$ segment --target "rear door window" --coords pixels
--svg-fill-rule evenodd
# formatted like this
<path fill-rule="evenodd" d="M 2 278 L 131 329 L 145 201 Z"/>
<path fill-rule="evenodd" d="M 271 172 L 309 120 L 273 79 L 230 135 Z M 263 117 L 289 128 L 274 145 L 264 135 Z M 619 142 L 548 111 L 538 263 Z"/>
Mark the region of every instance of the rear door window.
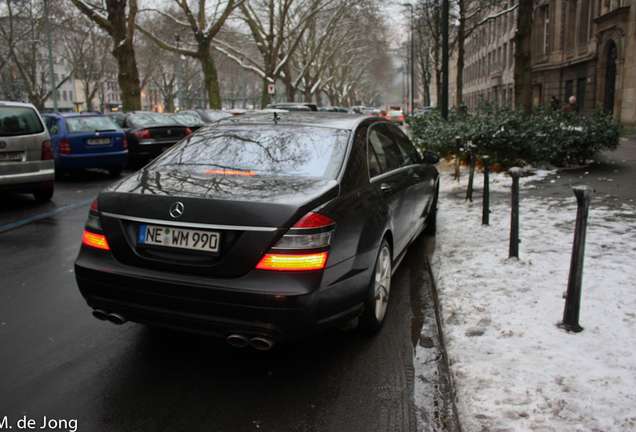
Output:
<path fill-rule="evenodd" d="M 0 135 L 5 136 L 30 135 L 42 133 L 44 129 L 43 125 L 37 113 L 31 107 L 7 106 L 0 106 Z"/>
<path fill-rule="evenodd" d="M 400 149 L 392 138 L 391 133 L 387 130 L 386 125 L 382 124 L 373 127 L 369 133 L 369 146 L 374 152 L 382 172 L 387 172 L 399 168 L 402 164 L 402 159 Z M 372 161 L 370 158 L 370 165 Z"/>

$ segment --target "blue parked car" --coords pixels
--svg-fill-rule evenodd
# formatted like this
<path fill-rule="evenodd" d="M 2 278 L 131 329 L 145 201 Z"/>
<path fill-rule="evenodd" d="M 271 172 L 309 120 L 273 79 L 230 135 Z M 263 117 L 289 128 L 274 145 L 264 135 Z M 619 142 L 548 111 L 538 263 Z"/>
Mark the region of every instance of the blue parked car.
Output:
<path fill-rule="evenodd" d="M 42 115 L 50 135 L 54 154 L 55 168 L 58 173 L 74 169 L 97 168 L 106 168 L 111 176 L 115 177 L 120 175 L 128 158 L 128 149 L 126 137 L 123 131 L 110 117 L 97 113 L 46 113 Z"/>

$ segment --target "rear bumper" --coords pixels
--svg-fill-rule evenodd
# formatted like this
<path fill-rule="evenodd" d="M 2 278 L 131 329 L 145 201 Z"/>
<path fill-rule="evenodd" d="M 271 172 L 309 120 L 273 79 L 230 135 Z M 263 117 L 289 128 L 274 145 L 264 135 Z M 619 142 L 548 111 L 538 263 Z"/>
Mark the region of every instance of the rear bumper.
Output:
<path fill-rule="evenodd" d="M 38 161 L 19 163 L 11 163 L 3 164 L 0 168 L 0 190 L 13 191 L 19 191 L 24 190 L 28 191 L 48 186 L 50 187 L 55 178 L 54 162 L 51 160 L 49 161 Z"/>
<path fill-rule="evenodd" d="M 315 272 L 276 272 L 255 270 L 239 278 L 221 279 L 156 271 L 123 265 L 114 260 L 110 253 L 83 246 L 75 263 L 76 279 L 80 290 L 90 307 L 120 314 L 132 321 L 144 324 L 156 325 L 224 338 L 234 333 L 249 336 L 265 336 L 278 341 L 295 341 L 338 324 L 359 314 L 372 272 L 368 269 L 353 270 L 369 257 L 365 254 L 324 270 Z"/>
<path fill-rule="evenodd" d="M 55 158 L 55 165 L 56 169 L 73 169 L 96 168 L 118 166 L 122 166 L 126 164 L 128 157 L 128 151 L 122 152 L 103 154 L 90 154 L 68 155 L 60 155 Z"/>

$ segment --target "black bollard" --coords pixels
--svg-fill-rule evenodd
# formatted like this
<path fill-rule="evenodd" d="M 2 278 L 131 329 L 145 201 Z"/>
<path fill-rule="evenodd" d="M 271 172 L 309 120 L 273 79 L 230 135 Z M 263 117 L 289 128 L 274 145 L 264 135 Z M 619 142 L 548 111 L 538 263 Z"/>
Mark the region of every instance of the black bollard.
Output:
<path fill-rule="evenodd" d="M 519 257 L 519 184 L 519 180 L 521 173 L 521 169 L 516 167 L 509 169 L 509 173 L 513 179 L 512 190 L 511 213 L 511 227 L 509 251 L 509 258 L 514 257 Z"/>
<path fill-rule="evenodd" d="M 484 177 L 483 200 L 483 208 L 482 225 L 489 225 L 489 212 L 490 214 L 489 205 L 489 169 L 490 157 L 486 155 L 482 158 L 484 169 Z"/>
<path fill-rule="evenodd" d="M 472 202 L 473 184 L 474 180 L 475 162 L 476 156 L 476 145 L 475 147 L 470 140 L 467 147 L 471 150 L 470 157 L 470 164 L 469 179 L 467 192 L 466 199 Z"/>
<path fill-rule="evenodd" d="M 589 186 L 577 186 L 572 188 L 577 200 L 577 215 L 576 219 L 574 239 L 565 305 L 563 321 L 558 326 L 568 331 L 579 332 L 583 330 L 579 323 L 579 317 L 582 283 L 582 277 L 584 257 L 586 232 L 589 204 L 596 190 Z"/>
<path fill-rule="evenodd" d="M 456 137 L 456 151 L 455 172 L 455 178 L 458 182 L 460 178 L 460 168 L 461 148 L 461 137 Z"/>

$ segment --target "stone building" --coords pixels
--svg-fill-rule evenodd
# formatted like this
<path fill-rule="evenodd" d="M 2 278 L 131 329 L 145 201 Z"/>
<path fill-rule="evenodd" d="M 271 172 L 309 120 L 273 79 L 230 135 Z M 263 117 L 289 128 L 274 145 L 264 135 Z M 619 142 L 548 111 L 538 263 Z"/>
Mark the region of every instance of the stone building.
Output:
<path fill-rule="evenodd" d="M 548 103 L 553 95 L 564 105 L 570 96 L 576 96 L 581 112 L 589 116 L 599 104 L 603 110 L 613 113 L 625 125 L 627 133 L 633 133 L 636 120 L 636 4 L 636 0 L 536 0 L 534 8 L 532 39 L 533 100 L 537 103 Z M 513 41 L 517 9 L 490 21 L 471 36 L 466 45 L 466 65 L 464 71 L 464 102 L 473 110 L 481 96 L 500 105 L 512 102 L 513 94 L 514 47 Z"/>

